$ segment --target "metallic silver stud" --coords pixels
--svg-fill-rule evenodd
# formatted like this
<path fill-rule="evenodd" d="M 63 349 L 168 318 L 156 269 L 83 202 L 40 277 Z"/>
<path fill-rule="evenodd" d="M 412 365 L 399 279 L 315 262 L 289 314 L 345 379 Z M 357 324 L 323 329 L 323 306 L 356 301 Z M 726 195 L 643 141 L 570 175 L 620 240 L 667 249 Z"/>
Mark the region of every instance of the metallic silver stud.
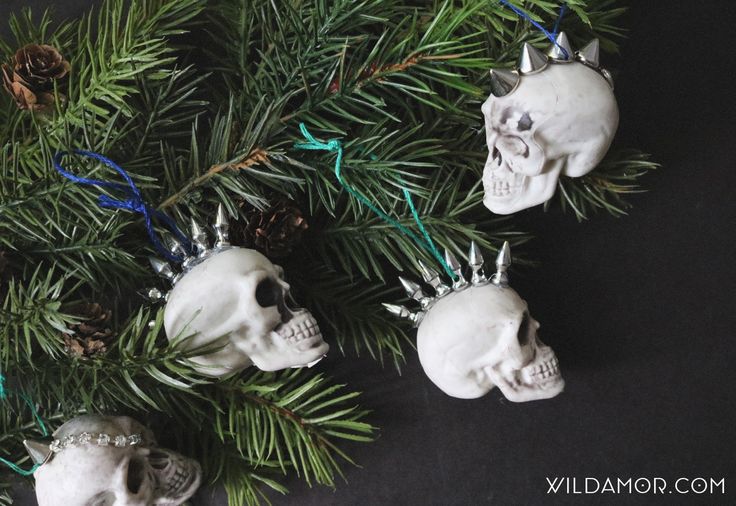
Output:
<path fill-rule="evenodd" d="M 197 251 L 197 257 L 201 258 L 201 257 L 205 256 L 209 247 L 209 243 L 206 231 L 192 218 L 191 223 L 191 235 L 193 243 Z"/>
<path fill-rule="evenodd" d="M 547 53 L 550 58 L 556 62 L 569 62 L 574 61 L 574 52 L 567 36 L 564 32 L 560 32 L 557 36 L 554 44 L 552 44 Z"/>
<path fill-rule="evenodd" d="M 435 270 L 429 267 L 420 260 L 419 264 L 424 282 L 428 283 L 435 291 L 436 298 L 440 298 L 446 295 L 452 291 L 451 287 L 443 283 L 439 273 Z"/>
<path fill-rule="evenodd" d="M 170 264 L 162 260 L 155 257 L 149 257 L 149 261 L 151 265 L 154 270 L 158 275 L 167 279 L 173 282 L 176 276 Z"/>
<path fill-rule="evenodd" d="M 507 240 L 505 241 L 497 256 L 496 263 L 496 273 L 493 275 L 492 280 L 493 284 L 502 287 L 507 287 L 509 282 L 507 270 L 511 265 L 512 261 L 510 246 Z"/>
<path fill-rule="evenodd" d="M 420 312 L 414 313 L 404 306 L 385 303 L 382 303 L 383 307 L 389 312 L 397 317 L 407 319 L 411 321 L 414 327 L 417 327 L 425 314 L 424 312 Z"/>
<path fill-rule="evenodd" d="M 42 465 L 49 461 L 53 453 L 48 442 L 44 442 L 35 440 L 24 440 L 23 443 L 27 452 L 34 464 Z"/>
<path fill-rule="evenodd" d="M 424 292 L 419 284 L 405 278 L 399 276 L 399 279 L 407 294 L 411 298 L 419 302 L 422 308 L 423 309 L 427 309 L 434 302 L 433 298 L 427 296 Z"/>
<path fill-rule="evenodd" d="M 453 290 L 458 291 L 462 290 L 468 287 L 469 285 L 467 281 L 463 275 L 463 270 L 461 265 L 456 258 L 453 253 L 448 250 L 445 250 L 445 259 L 452 272 L 456 275 L 457 279 L 453 281 L 453 285 L 452 286 Z"/>
<path fill-rule="evenodd" d="M 518 65 L 519 72 L 522 74 L 532 74 L 541 71 L 547 67 L 549 59 L 544 53 L 528 43 L 524 43 L 521 53 Z"/>
<path fill-rule="evenodd" d="M 599 39 L 595 38 L 584 47 L 576 52 L 576 59 L 588 66 L 598 69 L 600 65 L 600 46 Z"/>
<path fill-rule="evenodd" d="M 491 93 L 498 98 L 509 94 L 516 89 L 520 81 L 520 76 L 517 71 L 504 69 L 493 69 L 490 71 L 491 79 Z"/>
<path fill-rule="evenodd" d="M 217 237 L 215 245 L 215 249 L 222 249 L 230 246 L 229 237 L 229 221 L 224 206 L 220 203 L 218 206 L 216 221 L 213 227 Z"/>
<path fill-rule="evenodd" d="M 484 276 L 482 268 L 484 263 L 483 257 L 475 241 L 472 241 L 469 252 L 469 265 L 472 271 L 471 283 L 476 286 L 486 284 L 489 280 Z"/>

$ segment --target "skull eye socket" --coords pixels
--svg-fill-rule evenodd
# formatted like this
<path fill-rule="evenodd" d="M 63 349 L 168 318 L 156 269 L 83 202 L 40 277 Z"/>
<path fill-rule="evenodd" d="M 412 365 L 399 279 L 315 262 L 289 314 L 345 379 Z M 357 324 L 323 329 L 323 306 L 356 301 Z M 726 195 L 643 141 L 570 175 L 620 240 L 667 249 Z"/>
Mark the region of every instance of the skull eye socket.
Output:
<path fill-rule="evenodd" d="M 526 346 L 530 342 L 530 338 L 532 334 L 530 316 L 528 312 L 524 312 L 519 328 L 517 336 L 519 344 L 522 346 Z"/>
<path fill-rule="evenodd" d="M 282 295 L 282 290 L 280 285 L 274 280 L 270 278 L 266 278 L 259 283 L 256 288 L 255 297 L 258 304 L 262 307 L 269 307 L 277 305 L 280 303 Z"/>
<path fill-rule="evenodd" d="M 126 480 L 126 485 L 130 493 L 137 494 L 141 488 L 146 478 L 146 467 L 144 461 L 141 459 L 134 458 L 129 463 L 128 468 L 128 472 Z"/>

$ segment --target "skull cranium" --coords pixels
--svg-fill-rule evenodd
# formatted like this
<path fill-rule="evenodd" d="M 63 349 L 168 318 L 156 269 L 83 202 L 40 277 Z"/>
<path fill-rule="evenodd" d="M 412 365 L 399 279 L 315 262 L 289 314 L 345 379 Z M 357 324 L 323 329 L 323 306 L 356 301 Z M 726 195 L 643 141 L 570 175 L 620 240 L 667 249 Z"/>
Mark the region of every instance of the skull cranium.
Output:
<path fill-rule="evenodd" d="M 553 351 L 536 337 L 539 324 L 529 313 L 526 302 L 511 288 L 487 284 L 480 286 L 471 286 L 461 291 L 453 292 L 438 300 L 426 314 L 419 325 L 417 343 L 419 358 L 427 376 L 442 390 L 449 395 L 460 398 L 475 398 L 483 396 L 495 386 L 511 401 L 521 402 L 554 397 L 564 389 L 564 382 L 560 375 L 557 359 Z"/>
<path fill-rule="evenodd" d="M 283 270 L 257 251 L 244 248 L 231 248 L 210 256 L 187 272 L 177 283 L 169 296 L 164 317 L 166 332 L 170 340 L 185 337 L 183 344 L 190 349 L 214 345 L 215 351 L 191 359 L 198 371 L 209 376 L 221 376 L 254 365 L 262 370 L 271 371 L 311 364 L 323 357 L 329 349 L 313 316 L 305 309 L 289 310 L 286 302 L 290 297 L 290 285 L 283 280 Z"/>
<path fill-rule="evenodd" d="M 485 206 L 496 214 L 508 214 L 546 202 L 554 194 L 560 175 L 579 177 L 585 175 L 597 166 L 608 151 L 618 124 L 618 107 L 610 84 L 600 72 L 576 61 L 553 63 L 540 72 L 521 76 L 516 89 L 503 96 L 490 95 L 482 107 L 485 120 L 486 136 L 489 153 L 483 176 Z"/>
<path fill-rule="evenodd" d="M 183 503 L 195 493 L 201 482 L 201 468 L 197 462 L 170 450 L 156 448 L 154 439 L 150 431 L 131 418 L 87 415 L 75 418 L 61 426 L 54 434 L 56 439 L 72 438 L 77 442 L 66 447 L 54 455 L 49 462 L 42 465 L 35 471 L 36 493 L 39 506 L 177 506 Z M 130 436 L 135 434 L 143 436 L 139 445 L 116 445 L 114 439 L 118 436 Z M 96 444 L 99 435 L 109 436 L 111 440 L 104 445 Z M 86 443 L 82 437 L 91 438 Z"/>

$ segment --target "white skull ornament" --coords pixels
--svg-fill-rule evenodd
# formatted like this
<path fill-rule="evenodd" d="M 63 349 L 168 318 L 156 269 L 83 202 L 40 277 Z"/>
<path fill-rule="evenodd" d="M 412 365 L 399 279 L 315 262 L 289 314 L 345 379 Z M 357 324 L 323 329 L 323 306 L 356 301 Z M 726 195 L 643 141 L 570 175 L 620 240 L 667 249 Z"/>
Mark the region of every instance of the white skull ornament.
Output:
<path fill-rule="evenodd" d="M 196 258 L 188 258 L 183 262 L 183 274 L 175 275 L 168 265 L 153 259 L 154 268 L 174 282 L 174 287 L 169 294 L 164 315 L 164 326 L 169 340 L 180 339 L 187 350 L 211 346 L 215 350 L 191 359 L 196 369 L 204 375 L 220 377 L 253 365 L 264 371 L 274 371 L 292 367 L 310 366 L 317 362 L 327 353 L 329 346 L 324 342 L 318 324 L 312 315 L 305 309 L 292 310 L 286 305 L 290 298 L 290 285 L 283 280 L 283 270 L 255 250 L 230 246 L 228 240 L 227 219 L 221 205 L 215 227 L 218 237 L 214 249 L 208 248 L 206 235 L 198 225 L 192 225 L 193 239 L 199 253 Z M 176 244 L 174 250 L 181 249 Z"/>
<path fill-rule="evenodd" d="M 483 173 L 484 203 L 493 213 L 510 214 L 545 202 L 553 196 L 560 176 L 580 177 L 595 169 L 610 147 L 618 125 L 619 114 L 610 76 L 598 63 L 599 43 L 594 40 L 574 56 L 566 35 L 561 32 L 548 56 L 526 43 L 523 49 L 518 71 L 492 70 L 492 93 L 482 106 L 489 154 Z"/>
<path fill-rule="evenodd" d="M 201 467 L 197 462 L 170 450 L 157 448 L 152 433 L 133 419 L 125 417 L 86 415 L 67 421 L 54 434 L 55 439 L 50 445 L 35 441 L 24 441 L 33 461 L 42 465 L 34 472 L 36 495 L 39 506 L 178 506 L 190 498 L 201 484 Z"/>
<path fill-rule="evenodd" d="M 563 390 L 564 384 L 554 352 L 540 341 L 537 335 L 539 324 L 529 313 L 526 302 L 512 289 L 508 287 L 506 270 L 510 264 L 510 249 L 507 242 L 502 248 L 497 263 L 498 271 L 489 281 L 481 272 L 483 261 L 476 244 L 471 243 L 470 263 L 473 273 L 470 283 L 464 279 L 461 266 L 452 254 L 446 253 L 447 262 L 457 277 L 451 288 L 443 284 L 437 272 L 422 265 L 424 280 L 435 289 L 435 297 L 428 297 L 416 283 L 402 279 L 402 283 L 411 297 L 419 301 L 423 310 L 414 314 L 403 306 L 385 305 L 389 311 L 399 316 L 411 319 L 418 328 L 417 349 L 423 369 L 432 382 L 449 396 L 466 399 L 482 397 L 496 386 L 510 401 L 521 402 L 554 397 Z"/>

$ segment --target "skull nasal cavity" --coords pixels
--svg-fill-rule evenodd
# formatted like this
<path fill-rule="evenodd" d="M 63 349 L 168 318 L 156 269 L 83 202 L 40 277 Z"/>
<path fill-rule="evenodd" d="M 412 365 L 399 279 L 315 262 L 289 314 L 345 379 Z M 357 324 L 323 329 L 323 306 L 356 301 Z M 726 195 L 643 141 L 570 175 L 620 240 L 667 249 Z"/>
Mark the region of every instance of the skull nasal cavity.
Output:
<path fill-rule="evenodd" d="M 262 307 L 268 307 L 277 305 L 281 300 L 282 294 L 282 290 L 279 284 L 273 279 L 268 278 L 261 281 L 257 286 L 255 296 L 257 303 Z"/>
<path fill-rule="evenodd" d="M 529 344 L 530 339 L 531 335 L 530 328 L 530 318 L 529 314 L 525 312 L 523 316 L 522 320 L 520 324 L 517 337 L 520 345 L 523 346 Z"/>
<path fill-rule="evenodd" d="M 129 463 L 126 483 L 128 491 L 133 494 L 137 494 L 141 487 L 144 481 L 146 468 L 143 461 L 140 459 L 132 459 Z"/>

